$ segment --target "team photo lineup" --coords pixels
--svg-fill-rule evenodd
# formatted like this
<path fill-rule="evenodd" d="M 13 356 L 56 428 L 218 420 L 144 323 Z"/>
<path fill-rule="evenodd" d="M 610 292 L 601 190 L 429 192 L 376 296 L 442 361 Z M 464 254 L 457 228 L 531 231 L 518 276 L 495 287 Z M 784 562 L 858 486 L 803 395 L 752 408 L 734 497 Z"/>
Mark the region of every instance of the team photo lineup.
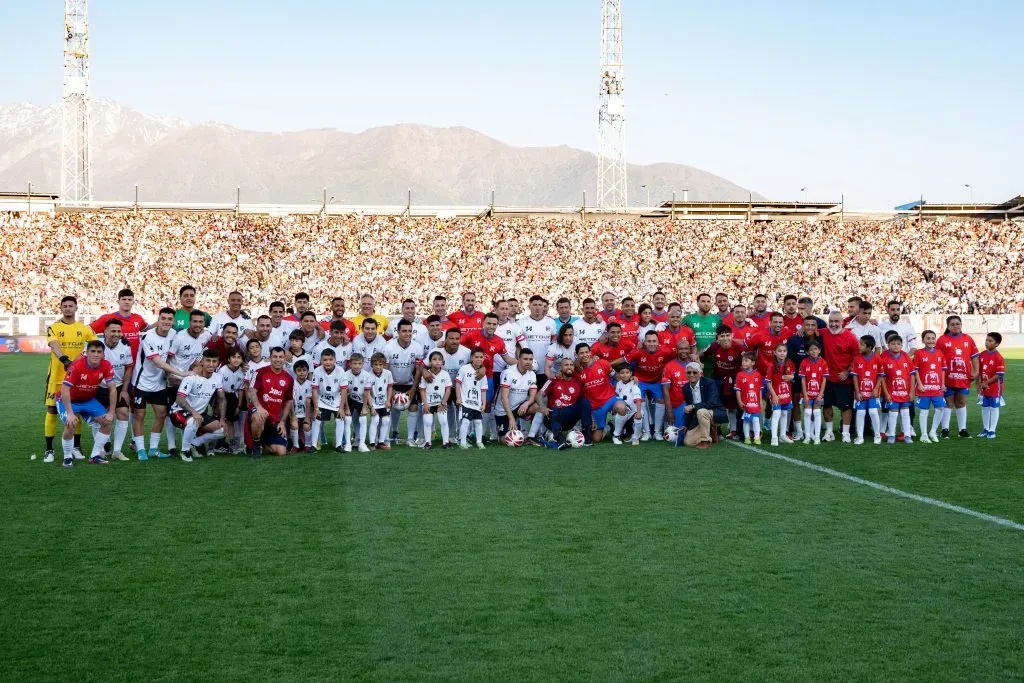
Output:
<path fill-rule="evenodd" d="M 153 325 L 133 310 L 136 295 L 128 288 L 118 291 L 117 308 L 87 325 L 77 320 L 78 298 L 67 294 L 60 302 L 60 318 L 46 329 L 51 355 L 46 383 L 45 462 L 53 462 L 58 430 L 64 467 L 86 458 L 81 445 L 82 424 L 89 424 L 95 441 L 88 462 L 127 461 L 125 441 L 139 461 L 177 456 L 187 462 L 217 453 L 271 454 L 389 450 L 394 446 L 486 449 L 486 443 L 558 449 L 584 447 L 609 439 L 616 445 L 654 440 L 705 450 L 722 437 L 752 445 L 803 442 L 938 443 L 950 437 L 953 414 L 959 438 L 970 438 L 966 402 L 974 389 L 983 419 L 978 437 L 994 439 L 1002 405 L 1005 362 L 998 349 L 1002 335 L 991 331 L 980 350 L 956 314 L 946 317 L 944 330 L 916 330 L 903 317 L 904 303 L 890 300 L 878 309 L 859 296 L 849 298 L 846 311 L 816 313 L 813 299 L 785 294 L 771 311 L 767 295 L 757 294 L 746 306 L 723 292 L 699 294 L 690 311 L 657 290 L 643 301 L 609 292 L 577 303 L 562 296 L 553 305 L 542 295 L 494 300 L 485 313 L 473 292 L 464 292 L 453 305 L 441 294 L 426 305 L 405 298 L 396 317 L 381 314 L 371 293 L 358 298 L 358 314 L 347 318 L 344 298 L 333 298 L 329 316 L 317 315 L 306 292 L 271 303 L 266 313 L 249 314 L 240 291 L 229 293 L 225 310 L 212 315 L 195 307 L 197 289 L 183 284 L 175 307 L 161 308 Z"/>

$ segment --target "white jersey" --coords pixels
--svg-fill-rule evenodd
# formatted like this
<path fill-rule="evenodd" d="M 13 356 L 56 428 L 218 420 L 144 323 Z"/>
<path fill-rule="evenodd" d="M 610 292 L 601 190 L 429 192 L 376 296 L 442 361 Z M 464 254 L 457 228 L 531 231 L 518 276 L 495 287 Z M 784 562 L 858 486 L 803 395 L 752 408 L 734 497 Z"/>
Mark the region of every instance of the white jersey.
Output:
<path fill-rule="evenodd" d="M 337 412 L 340 407 L 340 393 L 342 388 L 348 386 L 344 384 L 345 372 L 336 365 L 332 372 L 327 373 L 323 367 L 319 367 L 312 373 L 312 387 L 317 390 L 319 408 Z"/>
<path fill-rule="evenodd" d="M 420 389 L 425 390 L 426 396 L 426 405 L 429 407 L 439 406 L 444 399 L 445 390 L 452 387 L 453 383 L 450 376 L 447 372 L 439 372 L 432 381 L 428 383 L 425 378 L 420 380 Z"/>
<path fill-rule="evenodd" d="M 246 385 L 245 373 L 239 368 L 233 371 L 229 366 L 225 365 L 219 368 L 217 372 L 221 388 L 225 394 L 232 394 L 236 393 Z"/>
<path fill-rule="evenodd" d="M 214 336 L 220 336 L 222 327 L 230 321 L 238 326 L 238 338 L 242 339 L 245 330 L 251 329 L 255 329 L 255 325 L 252 319 L 244 313 L 240 313 L 238 317 L 233 318 L 225 311 L 214 315 L 207 330 Z"/>
<path fill-rule="evenodd" d="M 528 317 L 519 322 L 520 332 L 524 338 L 522 346 L 531 350 L 534 357 L 534 372 L 543 373 L 545 356 L 557 333 L 554 320 L 546 316 L 538 320 Z"/>
<path fill-rule="evenodd" d="M 599 318 L 595 322 L 589 323 L 584 319 L 580 318 L 573 323 L 574 337 L 574 348 L 576 344 L 585 343 L 591 346 L 599 340 L 605 331 L 606 323 Z"/>
<path fill-rule="evenodd" d="M 532 370 L 528 370 L 524 373 L 520 373 L 517 366 L 510 366 L 501 374 L 501 389 L 509 388 L 509 406 L 514 411 L 528 399 L 530 390 L 537 388 L 536 374 Z M 495 401 L 495 415 L 506 415 L 503 403 L 498 397 Z"/>
<path fill-rule="evenodd" d="M 285 369 L 292 377 L 294 380 L 295 376 L 294 366 L 297 362 L 302 361 L 306 362 L 309 371 L 312 373 L 316 366 L 313 359 L 313 355 L 304 351 L 301 355 L 292 355 L 290 360 L 286 360 L 285 365 Z"/>
<path fill-rule="evenodd" d="M 390 370 L 384 369 L 379 376 L 369 370 L 369 384 L 372 394 L 372 407 L 375 409 L 382 409 L 386 406 L 388 390 L 394 383 Z"/>
<path fill-rule="evenodd" d="M 185 410 L 181 403 L 182 397 L 195 412 L 202 414 L 208 406 L 215 392 L 221 388 L 221 380 L 219 375 L 215 373 L 210 378 L 205 378 L 199 375 L 190 376 L 183 379 L 177 391 L 177 398 L 171 410 L 181 412 Z"/>
<path fill-rule="evenodd" d="M 345 373 L 345 383 L 348 388 L 348 397 L 359 403 L 364 403 L 365 389 L 370 386 L 373 375 L 371 371 L 365 369 L 356 374 L 350 370 Z"/>
<path fill-rule="evenodd" d="M 125 379 L 124 375 L 126 368 L 134 363 L 131 347 L 124 339 L 112 348 L 104 343 L 104 358 L 113 366 L 114 372 L 114 379 L 109 383 L 105 380 L 101 382 L 101 387 L 107 387 L 111 385 L 118 387 L 124 383 Z"/>
<path fill-rule="evenodd" d="M 920 348 L 917 334 L 913 327 L 907 320 L 903 319 L 894 324 L 887 318 L 877 326 L 884 340 L 885 335 L 890 331 L 895 331 L 901 338 L 903 342 L 903 349 L 908 355 Z"/>
<path fill-rule="evenodd" d="M 270 365 L 269 361 L 260 360 L 259 362 L 249 361 L 244 376 L 246 386 L 252 386 L 256 373 L 261 369 Z"/>
<path fill-rule="evenodd" d="M 521 343 L 526 339 L 521 331 L 518 323 L 510 317 L 506 322 L 497 326 L 495 334 L 503 340 L 505 344 L 507 354 L 514 357 L 517 343 Z M 496 354 L 493 360 L 494 364 L 494 372 L 500 374 L 508 365 L 504 358 Z"/>
<path fill-rule="evenodd" d="M 293 403 L 296 419 L 303 420 L 306 416 L 306 400 L 312 398 L 312 390 L 313 384 L 312 380 L 308 379 L 301 383 L 296 380 L 293 383 Z"/>
<path fill-rule="evenodd" d="M 629 383 L 619 382 L 615 385 L 615 391 L 618 398 L 624 402 L 631 413 L 635 412 L 636 408 L 636 401 L 641 400 L 641 392 L 638 383 L 634 378 Z"/>
<path fill-rule="evenodd" d="M 430 352 L 443 346 L 445 337 L 444 334 L 437 340 L 431 339 L 428 332 L 421 335 L 414 333 L 413 343 L 419 345 L 422 350 L 422 356 L 424 363 L 426 363 Z"/>
<path fill-rule="evenodd" d="M 876 349 L 884 349 L 885 347 L 883 336 L 878 326 L 870 323 L 863 325 L 855 319 L 850 321 L 846 328 L 852 331 L 859 341 L 862 336 L 870 336 L 876 341 Z"/>
<path fill-rule="evenodd" d="M 411 341 L 407 347 L 402 347 L 396 337 L 385 344 L 383 352 L 387 358 L 388 368 L 390 370 L 396 384 L 405 385 L 412 385 L 416 368 L 423 362 L 423 347 Z"/>
<path fill-rule="evenodd" d="M 650 323 L 638 325 L 638 348 L 643 346 L 643 341 L 648 331 L 652 331 L 657 332 L 658 323 L 653 320 Z"/>
<path fill-rule="evenodd" d="M 335 354 L 336 366 L 345 368 L 353 352 L 353 344 L 341 345 L 335 346 L 330 343 L 329 339 L 325 338 L 315 348 L 312 354 L 313 365 L 318 368 L 322 363 L 322 354 L 325 349 L 331 349 Z"/>
<path fill-rule="evenodd" d="M 279 346 L 285 349 L 289 349 L 289 336 L 292 331 L 299 328 L 299 324 L 292 321 L 282 320 L 281 324 L 276 328 L 272 328 L 270 339 L 274 342 L 274 346 Z"/>
<path fill-rule="evenodd" d="M 552 375 L 557 375 L 559 367 L 563 359 L 567 358 L 570 360 L 575 361 L 576 356 L 575 351 L 575 342 L 568 348 L 557 342 L 549 345 L 546 353 L 545 358 L 552 361 Z"/>
<path fill-rule="evenodd" d="M 353 353 L 360 353 L 363 357 L 367 366 L 369 365 L 373 354 L 379 352 L 383 353 L 384 348 L 387 342 L 381 334 L 376 335 L 372 341 L 367 341 L 363 334 L 359 334 L 352 343 Z"/>
<path fill-rule="evenodd" d="M 188 371 L 201 356 L 212 336 L 207 330 L 203 330 L 198 337 L 193 337 L 189 330 L 185 329 L 177 332 L 170 346 L 168 361 L 171 366 L 182 371 Z"/>
<path fill-rule="evenodd" d="M 488 386 L 486 370 L 481 378 L 477 379 L 477 371 L 468 363 L 460 367 L 456 380 L 456 387 L 460 394 L 461 402 L 464 408 L 482 411 L 487 393 Z"/>
<path fill-rule="evenodd" d="M 309 354 L 313 353 L 317 346 L 324 338 L 320 337 L 319 333 L 317 328 L 312 335 L 305 336 L 303 340 L 303 347 L 305 352 Z"/>
<path fill-rule="evenodd" d="M 176 333 L 171 329 L 166 336 L 160 336 L 155 328 L 144 333 L 140 340 L 139 354 L 136 360 L 133 380 L 133 384 L 137 390 L 151 392 L 162 391 L 167 387 L 165 371 L 157 367 L 151 360 L 158 357 L 166 362 Z"/>
<path fill-rule="evenodd" d="M 444 360 L 444 368 L 450 376 L 453 382 L 456 381 L 459 372 L 463 366 L 469 363 L 471 355 L 470 349 L 460 345 L 454 353 L 448 353 L 446 349 L 442 347 L 440 351 Z M 423 362 L 427 362 L 427 356 Z"/>

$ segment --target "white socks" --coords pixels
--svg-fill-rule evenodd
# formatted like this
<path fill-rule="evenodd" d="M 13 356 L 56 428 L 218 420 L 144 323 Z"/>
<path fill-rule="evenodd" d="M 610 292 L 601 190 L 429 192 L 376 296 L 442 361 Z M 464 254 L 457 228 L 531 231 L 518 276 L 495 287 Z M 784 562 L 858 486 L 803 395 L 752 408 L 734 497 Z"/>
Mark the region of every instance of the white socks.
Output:
<path fill-rule="evenodd" d="M 966 430 L 967 426 L 967 410 L 966 406 L 964 407 L 955 409 L 958 428 L 958 430 Z"/>
<path fill-rule="evenodd" d="M 749 438 L 752 432 L 754 438 L 760 438 L 761 432 L 760 416 L 755 414 L 750 421 L 744 419 L 742 422 L 743 435 L 745 438 Z"/>
<path fill-rule="evenodd" d="M 528 435 L 531 438 L 535 438 L 543 426 L 543 415 L 538 412 L 533 416 Z"/>
<path fill-rule="evenodd" d="M 113 436 L 113 450 L 118 452 L 121 450 L 127 434 L 129 426 L 129 422 L 126 420 L 117 420 L 114 427 Z"/>
<path fill-rule="evenodd" d="M 981 412 L 982 414 L 983 430 L 990 433 L 995 433 L 999 418 L 999 414 L 1000 408 L 996 407 L 982 407 Z"/>
<path fill-rule="evenodd" d="M 197 434 L 199 427 L 194 420 L 190 419 L 189 418 L 183 431 L 182 440 L 182 452 L 183 454 L 189 451 Z"/>
<path fill-rule="evenodd" d="M 771 419 L 771 424 L 772 438 L 777 440 L 782 436 L 787 435 L 791 411 L 785 411 L 774 409 Z"/>
<path fill-rule="evenodd" d="M 949 427 L 953 409 L 951 407 L 947 407 L 944 409 L 942 409 L 942 417 L 941 428 L 945 430 L 949 430 Z"/>
<path fill-rule="evenodd" d="M 869 408 L 866 410 L 860 410 L 856 411 L 856 435 L 858 439 L 863 439 L 864 435 L 865 419 L 865 412 L 870 418 L 874 433 L 877 437 L 881 433 L 880 418 L 877 408 Z M 844 434 L 848 434 L 848 427 L 844 425 Z"/>
<path fill-rule="evenodd" d="M 149 449 L 152 451 L 158 451 L 160 443 L 161 437 L 161 432 L 151 432 L 150 436 L 149 445 Z"/>
<path fill-rule="evenodd" d="M 484 426 L 483 420 L 475 420 L 471 421 L 465 418 L 460 421 L 459 435 L 460 445 L 467 445 L 467 439 L 471 425 L 475 432 L 476 442 L 479 446 L 483 444 Z"/>
<path fill-rule="evenodd" d="M 167 439 L 168 447 L 168 451 L 172 450 L 176 448 L 176 435 L 177 429 L 171 420 L 169 418 L 165 420 L 164 429 Z"/>
<path fill-rule="evenodd" d="M 61 442 L 63 454 L 65 459 L 73 458 L 74 442 L 74 438 L 68 439 L 63 439 L 62 437 Z"/>
<path fill-rule="evenodd" d="M 95 436 L 94 444 L 91 456 L 94 457 L 98 455 L 103 455 L 105 447 L 110 438 L 110 434 L 104 434 L 101 432 L 97 432 Z"/>

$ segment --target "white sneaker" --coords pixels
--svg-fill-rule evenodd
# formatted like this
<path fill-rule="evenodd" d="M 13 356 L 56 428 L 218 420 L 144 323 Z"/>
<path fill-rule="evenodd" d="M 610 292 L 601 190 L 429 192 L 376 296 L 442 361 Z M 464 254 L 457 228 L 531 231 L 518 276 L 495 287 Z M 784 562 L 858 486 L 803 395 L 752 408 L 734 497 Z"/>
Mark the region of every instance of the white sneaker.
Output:
<path fill-rule="evenodd" d="M 51 449 L 51 451 L 46 451 L 43 460 L 44 463 L 53 463 L 55 459 L 54 453 Z"/>
<path fill-rule="evenodd" d="M 919 443 L 932 443 L 927 435 L 922 435 L 919 439 Z"/>
<path fill-rule="evenodd" d="M 76 447 L 73 450 L 73 456 L 75 460 L 85 460 L 86 458 L 80 449 Z"/>
<path fill-rule="evenodd" d="M 660 431 L 656 431 L 653 436 L 654 440 L 657 441 L 662 441 L 665 439 Z"/>
<path fill-rule="evenodd" d="M 796 432 L 795 430 L 793 441 L 796 442 L 802 441 L 804 438 L 804 434 L 802 430 L 797 430 Z"/>
<path fill-rule="evenodd" d="M 864 444 L 864 440 L 863 438 L 858 436 L 858 437 L 853 440 L 853 445 L 862 445 Z"/>
<path fill-rule="evenodd" d="M 851 443 L 851 438 L 849 434 L 843 434 L 842 437 L 842 442 L 845 443 Z"/>
<path fill-rule="evenodd" d="M 813 440 L 813 443 L 816 445 L 820 445 L 821 443 L 821 439 L 817 437 L 816 436 Z"/>
<path fill-rule="evenodd" d="M 833 431 L 826 431 L 824 435 L 823 440 L 826 442 L 831 442 L 835 440 L 835 437 Z"/>
<path fill-rule="evenodd" d="M 613 435 L 612 439 L 612 443 L 615 445 L 622 445 L 622 441 L 619 436 L 617 436 Z"/>
<path fill-rule="evenodd" d="M 360 443 L 358 447 L 358 451 L 362 453 L 366 453 L 370 451 L 369 447 L 364 443 Z"/>
<path fill-rule="evenodd" d="M 631 442 L 632 446 L 639 446 L 640 441 L 639 439 L 634 437 Z"/>
<path fill-rule="evenodd" d="M 202 459 L 202 454 L 197 450 L 195 446 L 192 446 L 190 449 L 189 456 L 193 459 Z"/>
<path fill-rule="evenodd" d="M 111 455 L 111 460 L 122 461 L 127 461 L 129 460 L 124 454 L 119 451 L 113 451 Z"/>
<path fill-rule="evenodd" d="M 346 443 L 343 448 L 343 452 L 347 453 L 351 453 L 352 451 L 352 447 L 351 443 Z"/>
<path fill-rule="evenodd" d="M 812 440 L 811 436 L 807 436 L 803 439 L 802 443 L 806 445 L 812 444 Z"/>
<path fill-rule="evenodd" d="M 470 447 L 468 443 L 464 441 L 463 441 L 459 443 L 459 445 L 460 449 L 464 450 L 468 450 Z"/>
<path fill-rule="evenodd" d="M 783 435 L 780 437 L 780 441 L 785 444 L 790 444 L 800 440 L 798 436 L 798 438 L 794 440 L 789 438 L 788 435 Z"/>
<path fill-rule="evenodd" d="M 772 437 L 770 444 L 772 446 L 779 446 L 779 439 L 776 437 Z"/>
<path fill-rule="evenodd" d="M 939 437 L 937 432 L 930 432 L 929 437 L 930 441 L 934 443 L 938 443 L 939 441 Z"/>
<path fill-rule="evenodd" d="M 486 449 L 486 448 L 483 442 L 477 442 L 476 447 L 479 449 Z"/>
<path fill-rule="evenodd" d="M 879 446 L 882 442 L 881 436 L 876 434 L 874 438 L 874 444 Z"/>
<path fill-rule="evenodd" d="M 180 456 L 181 460 L 185 462 L 193 462 L 193 459 L 186 452 L 182 451 L 181 450 Z"/>
<path fill-rule="evenodd" d="M 646 432 L 644 432 L 644 433 L 640 438 L 641 441 L 646 442 L 650 440 L 651 438 L 650 434 Z"/>

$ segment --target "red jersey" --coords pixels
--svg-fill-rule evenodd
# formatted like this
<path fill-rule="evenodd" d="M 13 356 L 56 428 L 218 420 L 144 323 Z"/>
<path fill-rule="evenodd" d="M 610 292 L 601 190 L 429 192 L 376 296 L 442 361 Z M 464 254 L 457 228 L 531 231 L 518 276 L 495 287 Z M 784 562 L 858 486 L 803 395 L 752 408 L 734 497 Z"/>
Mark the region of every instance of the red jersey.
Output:
<path fill-rule="evenodd" d="M 62 385 L 69 387 L 70 398 L 73 403 L 88 401 L 95 398 L 101 382 L 105 380 L 113 380 L 114 372 L 112 364 L 105 359 L 101 360 L 99 366 L 94 368 L 88 364 L 86 355 L 84 353 L 68 366 Z M 57 400 L 61 400 L 60 392 Z"/>
<path fill-rule="evenodd" d="M 839 384 L 851 384 L 853 379 L 849 376 L 844 380 L 838 376 L 843 372 L 849 372 L 854 359 L 859 353 L 859 341 L 852 332 L 844 327 L 838 335 L 827 329 L 819 332 L 823 347 L 823 355 L 829 367 L 829 382 Z"/>
<path fill-rule="evenodd" d="M 617 322 L 621 326 L 622 334 L 621 341 L 631 345 L 635 348 L 639 343 L 638 337 L 640 321 L 640 316 L 635 314 L 627 320 L 620 312 L 608 322 Z"/>
<path fill-rule="evenodd" d="M 691 346 L 696 346 L 696 339 L 693 329 L 681 324 L 677 331 L 673 331 L 667 327 L 664 330 L 657 332 L 659 345 L 671 349 L 674 353 L 678 339 L 686 339 Z"/>
<path fill-rule="evenodd" d="M 263 408 L 269 413 L 269 420 L 276 424 L 280 422 L 285 403 L 292 401 L 293 391 L 293 381 L 290 374 L 282 370 L 276 374 L 270 366 L 265 366 L 257 371 L 252 381 L 259 404 Z"/>
<path fill-rule="evenodd" d="M 478 347 L 484 351 L 484 366 L 488 374 L 493 374 L 494 368 L 494 357 L 497 355 L 504 355 L 508 354 L 505 342 L 499 335 L 493 335 L 490 337 L 486 337 L 482 330 L 463 335 L 461 339 L 461 345 L 471 349 Z"/>
<path fill-rule="evenodd" d="M 662 385 L 668 385 L 668 392 L 673 408 L 685 405 L 685 398 L 683 389 L 688 382 L 684 363 L 675 358 L 666 364 L 662 374 Z"/>
<path fill-rule="evenodd" d="M 858 378 L 859 394 L 854 400 L 865 400 L 875 395 L 876 390 L 879 386 L 880 376 L 882 372 L 882 365 L 880 357 L 876 354 L 865 356 L 859 353 L 853 361 L 851 375 Z"/>
<path fill-rule="evenodd" d="M 794 314 L 792 317 L 783 315 L 783 329 L 788 330 L 793 334 L 797 334 L 802 329 L 803 319 L 799 314 Z"/>
<path fill-rule="evenodd" d="M 359 333 L 354 323 L 350 320 L 346 318 L 341 319 L 345 325 L 345 332 L 349 340 L 354 340 Z M 319 320 L 319 324 L 322 330 L 329 333 L 333 319 Z"/>
<path fill-rule="evenodd" d="M 148 324 L 143 317 L 134 312 L 125 318 L 120 312 L 113 312 L 102 315 L 91 323 L 90 327 L 98 336 L 103 334 L 107 321 L 115 319 L 121 322 L 123 336 L 128 342 L 132 350 L 133 357 L 137 357 L 140 343 L 140 339 Z"/>
<path fill-rule="evenodd" d="M 646 348 L 642 347 L 631 352 L 627 358 L 628 363 L 635 364 L 634 373 L 639 383 L 660 384 L 662 377 L 662 373 L 667 362 L 675 357 L 675 351 L 660 347 L 653 353 L 648 352 Z"/>
<path fill-rule="evenodd" d="M 912 363 L 912 372 L 917 375 L 919 383 L 918 396 L 924 398 L 944 397 L 944 387 L 943 378 L 946 372 L 946 365 L 943 353 L 936 348 L 931 350 L 925 348 L 915 351 Z"/>
<path fill-rule="evenodd" d="M 765 377 L 774 362 L 774 349 L 780 345 L 785 345 L 789 338 L 793 333 L 787 329 L 783 328 L 778 335 L 774 335 L 766 328 L 762 328 L 757 334 L 748 344 L 749 348 L 757 350 L 756 370 Z"/>
<path fill-rule="evenodd" d="M 776 361 L 769 369 L 767 379 L 778 398 L 780 405 L 793 402 L 791 380 L 788 381 L 783 379 L 784 376 L 796 374 L 795 366 L 792 361 L 787 359 L 781 366 Z"/>
<path fill-rule="evenodd" d="M 947 387 L 962 389 L 970 388 L 972 368 L 971 360 L 979 355 L 977 347 L 972 337 L 962 333 L 958 335 L 944 334 L 938 338 L 936 348 L 942 352 L 947 364 L 947 372 L 946 383 Z"/>
<path fill-rule="evenodd" d="M 624 340 L 621 340 L 617 346 L 613 346 L 600 342 L 593 344 L 591 348 L 592 354 L 597 357 L 606 360 L 610 363 L 617 360 L 626 360 L 631 352 L 635 350 L 635 346 L 631 344 L 627 344 Z"/>
<path fill-rule="evenodd" d="M 595 411 L 616 396 L 614 388 L 610 380 L 612 369 L 607 361 L 600 359 L 595 359 L 589 367 L 579 370 L 576 375 L 584 385 L 585 396 Z"/>
<path fill-rule="evenodd" d="M 761 410 L 761 391 L 764 384 L 764 379 L 760 372 L 755 371 L 741 371 L 736 375 L 735 382 L 735 390 L 737 393 L 737 399 L 739 404 L 746 413 L 760 414 Z"/>
<path fill-rule="evenodd" d="M 748 318 L 749 321 L 758 327 L 763 330 L 768 330 L 770 326 L 770 322 L 773 312 L 767 311 L 763 314 L 759 315 L 755 313 L 751 312 Z"/>
<path fill-rule="evenodd" d="M 981 380 L 986 381 L 995 376 L 996 381 L 982 389 L 981 395 L 985 397 L 996 398 L 1002 396 L 1003 382 L 1003 377 L 1005 373 L 1005 360 L 998 351 L 986 351 L 981 352 L 979 359 L 979 371 Z"/>
<path fill-rule="evenodd" d="M 602 320 L 607 323 L 614 318 L 621 315 L 621 309 L 616 309 L 610 313 L 605 311 L 602 309 L 597 314 L 600 318 Z"/>
<path fill-rule="evenodd" d="M 227 365 L 230 354 L 235 351 L 242 352 L 241 347 L 236 343 L 232 345 L 227 344 L 222 336 L 215 336 L 206 345 L 206 349 L 211 349 L 217 351 L 219 359 L 219 366 Z M 243 360 L 245 357 L 243 351 Z"/>
<path fill-rule="evenodd" d="M 704 356 L 713 358 L 715 363 L 715 377 L 734 378 L 741 368 L 741 358 L 742 350 L 739 345 L 734 342 L 729 348 L 725 348 L 717 342 L 714 342 L 704 350 Z"/>
<path fill-rule="evenodd" d="M 570 380 L 559 377 L 548 381 L 543 390 L 547 400 L 547 405 L 551 408 L 565 408 L 576 404 L 584 395 L 585 388 L 579 377 L 574 375 Z"/>
<path fill-rule="evenodd" d="M 463 337 L 468 333 L 473 332 L 478 332 L 482 330 L 485 314 L 480 311 L 475 311 L 471 315 L 459 310 L 449 315 L 447 328 L 442 322 L 442 329 L 446 330 L 456 326 L 461 330 Z"/>
<path fill-rule="evenodd" d="M 734 323 L 727 323 L 732 331 L 734 341 L 738 343 L 742 346 L 750 346 L 753 338 L 758 334 L 759 330 L 758 326 L 746 320 L 743 326 L 739 326 Z"/>
<path fill-rule="evenodd" d="M 667 322 L 668 314 L 667 308 L 663 313 L 658 313 L 652 309 L 652 319 L 656 322 Z"/>
<path fill-rule="evenodd" d="M 721 319 L 721 323 L 726 325 L 732 327 L 734 323 L 734 315 L 731 311 L 725 314 L 719 313 Z"/>
<path fill-rule="evenodd" d="M 826 381 L 829 379 L 829 367 L 824 359 L 820 357 L 815 360 L 808 357 L 802 360 L 799 368 L 799 372 L 798 376 L 802 379 L 804 389 L 809 400 L 815 400 L 820 398 Z"/>
<path fill-rule="evenodd" d="M 891 401 L 897 403 L 907 403 L 911 401 L 911 386 L 913 367 L 913 363 L 907 353 L 902 351 L 895 358 L 890 351 L 886 350 L 881 355 L 882 374 L 887 392 Z"/>

